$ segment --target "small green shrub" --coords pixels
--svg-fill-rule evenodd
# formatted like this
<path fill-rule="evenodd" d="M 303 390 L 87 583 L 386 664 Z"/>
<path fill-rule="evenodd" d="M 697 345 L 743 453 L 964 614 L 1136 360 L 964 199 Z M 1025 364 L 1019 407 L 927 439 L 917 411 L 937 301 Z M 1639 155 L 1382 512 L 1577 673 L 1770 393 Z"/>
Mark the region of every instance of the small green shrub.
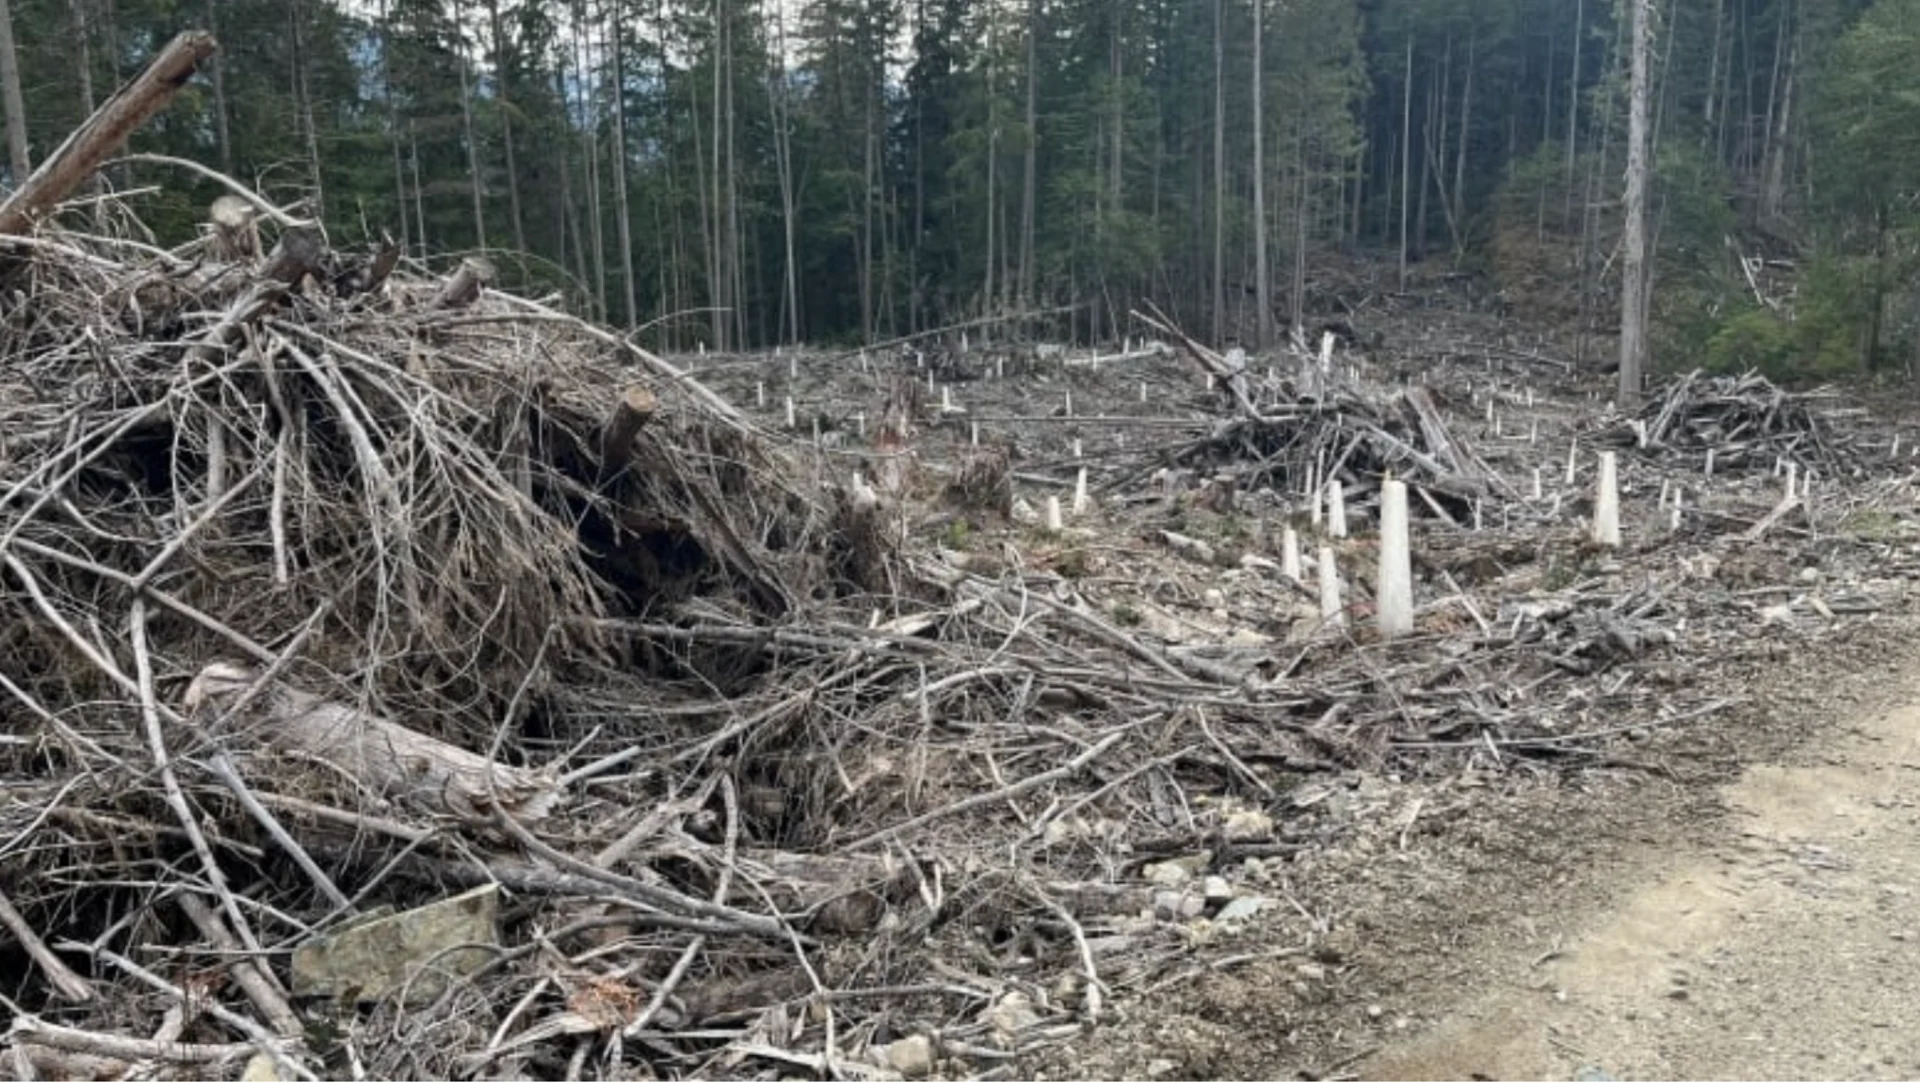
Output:
<path fill-rule="evenodd" d="M 1793 375 L 1800 352 L 1792 327 L 1769 309 L 1749 309 L 1724 321 L 1707 341 L 1704 367 L 1711 372 L 1731 374 L 1754 370 L 1775 379 Z"/>

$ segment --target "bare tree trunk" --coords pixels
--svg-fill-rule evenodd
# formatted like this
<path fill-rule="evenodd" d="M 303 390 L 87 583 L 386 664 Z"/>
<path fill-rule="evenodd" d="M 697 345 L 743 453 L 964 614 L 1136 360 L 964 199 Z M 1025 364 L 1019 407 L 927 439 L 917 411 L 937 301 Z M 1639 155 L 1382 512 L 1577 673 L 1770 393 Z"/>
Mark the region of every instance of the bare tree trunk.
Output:
<path fill-rule="evenodd" d="M 1562 229 L 1566 229 L 1571 221 L 1575 183 L 1577 138 L 1579 111 L 1579 91 L 1584 39 L 1584 16 L 1585 0 L 1577 0 L 1574 27 L 1574 45 L 1570 70 L 1568 74 L 1566 138 L 1564 177 L 1565 192 Z"/>
<path fill-rule="evenodd" d="M 1266 163 L 1264 150 L 1263 15 L 1264 0 L 1252 0 L 1253 28 L 1252 102 L 1253 126 L 1253 162 L 1254 239 L 1256 259 L 1256 317 L 1255 348 L 1264 348 L 1273 341 L 1272 295 L 1269 272 L 1267 223 L 1264 190 Z"/>
<path fill-rule="evenodd" d="M 307 0 L 293 0 L 288 9 L 295 96 L 298 115 L 308 159 L 309 178 L 313 193 L 313 214 L 316 219 L 324 219 L 325 204 L 322 168 L 308 74 L 308 52 L 306 40 L 306 25 L 309 11 Z"/>
<path fill-rule="evenodd" d="M 1554 66 L 1555 52 L 1552 37 L 1548 34 L 1545 52 L 1546 69 L 1543 83 L 1545 98 L 1542 109 L 1540 149 L 1543 153 L 1551 141 L 1551 129 L 1554 118 L 1553 94 L 1555 89 Z M 1536 192 L 1536 245 L 1544 244 L 1544 234 L 1548 187 L 1548 178 L 1545 170 L 1541 170 Z"/>
<path fill-rule="evenodd" d="M 726 138 L 726 160 L 724 172 L 727 227 L 730 254 L 728 265 L 732 275 L 730 290 L 735 326 L 732 341 L 741 346 L 748 342 L 748 315 L 745 304 L 747 254 L 744 249 L 739 210 L 739 170 L 736 126 L 734 52 L 732 45 L 732 23 L 727 22 L 723 36 L 728 46 L 721 52 L 725 70 L 724 90 L 725 98 L 724 111 Z"/>
<path fill-rule="evenodd" d="M 455 44 L 459 54 L 460 98 L 467 157 L 476 243 L 476 247 L 484 249 L 488 246 L 484 215 L 484 191 L 477 138 L 473 115 L 471 67 L 464 30 L 467 21 L 464 2 L 456 2 L 453 11 L 456 25 L 460 28 Z"/>
<path fill-rule="evenodd" d="M 1477 25 L 1470 34 L 1465 78 L 1459 118 L 1459 139 L 1455 161 L 1453 199 L 1453 220 L 1457 222 L 1464 221 L 1465 211 L 1465 185 L 1470 137 L 1471 104 L 1477 53 Z M 1465 254 L 1456 248 L 1455 256 L 1456 262 Z"/>
<path fill-rule="evenodd" d="M 410 120 L 408 129 L 410 157 L 413 185 L 412 189 L 416 222 L 416 235 L 418 242 L 418 254 L 423 259 L 428 255 L 427 242 L 428 233 L 424 213 L 424 185 L 422 180 L 417 129 Z"/>
<path fill-rule="evenodd" d="M 1436 89 L 1442 82 L 1441 69 L 1430 65 L 1428 75 L 1428 92 L 1425 96 L 1421 143 L 1420 174 L 1413 235 L 1414 252 L 1417 259 L 1424 261 L 1429 232 L 1429 192 L 1433 185 L 1436 158 L 1433 147 L 1436 126 L 1435 119 L 1440 110 L 1435 107 L 1440 94 Z"/>
<path fill-rule="evenodd" d="M 1413 59 L 1413 41 L 1410 33 L 1406 45 L 1405 73 L 1403 83 L 1403 122 L 1401 136 L 1400 250 L 1399 257 L 1399 289 L 1404 291 L 1407 285 L 1409 256 L 1409 219 L 1411 160 L 1411 102 Z"/>
<path fill-rule="evenodd" d="M 721 100 L 725 13 L 723 0 L 714 0 L 710 65 L 712 69 L 710 111 L 710 166 L 706 201 L 708 208 L 710 261 L 708 266 L 710 303 L 716 310 L 712 321 L 716 349 L 728 349 L 728 313 L 724 311 L 730 306 L 724 237 L 723 204 L 721 173 Z"/>
<path fill-rule="evenodd" d="M 1652 0 L 1630 0 L 1632 24 L 1629 129 L 1622 273 L 1622 299 L 1618 401 L 1622 408 L 1630 409 L 1638 405 L 1648 354 L 1646 211 L 1649 165 L 1649 6 Z"/>
<path fill-rule="evenodd" d="M 1110 192 L 1109 205 L 1116 215 L 1121 209 L 1123 200 L 1125 115 L 1124 79 L 1125 62 L 1123 13 L 1126 9 L 1121 5 L 1115 5 L 1110 43 L 1110 104 L 1112 116 L 1112 149 L 1109 173 Z"/>
<path fill-rule="evenodd" d="M 123 86 L 49 154 L 32 174 L 21 180 L 0 205 L 0 235 L 19 235 L 71 194 L 148 119 L 167 105 L 192 76 L 199 64 L 216 49 L 212 36 L 202 32 L 187 32 L 176 36 L 154 56 L 144 71 Z"/>
<path fill-rule="evenodd" d="M 1562 223 L 1563 232 L 1571 227 L 1573 217 L 1579 118 L 1580 87 L 1585 29 L 1585 0 L 1577 0 L 1574 28 L 1574 46 L 1568 78 L 1567 97 L 1566 146 L 1564 173 L 1564 193 Z"/>
<path fill-rule="evenodd" d="M 1797 79 L 1800 50 L 1797 31 L 1794 42 L 1790 45 L 1784 84 L 1780 92 L 1780 107 L 1770 143 L 1770 153 L 1767 159 L 1762 199 L 1763 216 L 1768 219 L 1778 218 L 1785 196 L 1786 161 L 1792 152 L 1789 137 L 1794 92 Z M 1783 12 L 1781 34 L 1786 35 L 1786 16 Z"/>
<path fill-rule="evenodd" d="M 10 0 L 0 0 L 0 98 L 3 102 L 9 164 L 15 189 L 26 182 L 31 170 L 26 127 L 26 116 L 18 60 L 13 31 Z"/>
<path fill-rule="evenodd" d="M 398 97 L 395 92 L 392 59 L 392 38 L 388 0 L 381 0 L 378 16 L 381 33 L 381 55 L 380 60 L 382 87 L 386 105 L 390 147 L 393 164 L 395 187 L 395 209 L 400 230 L 401 251 L 413 251 L 408 212 L 408 200 L 405 182 Z"/>
<path fill-rule="evenodd" d="M 582 138 L 584 155 L 587 222 L 586 239 L 589 247 L 594 289 L 592 310 L 603 317 L 607 312 L 605 241 L 599 170 L 599 147 L 596 132 L 598 121 L 596 113 L 592 70 L 588 59 L 591 29 L 582 4 L 576 3 L 574 14 L 574 56 L 582 108 Z"/>
<path fill-rule="evenodd" d="M 637 286 L 635 280 L 625 137 L 624 56 L 620 4 L 612 5 L 610 19 L 611 108 L 614 143 L 613 172 L 616 223 L 623 278 L 624 325 L 630 332 L 638 325 Z"/>
<path fill-rule="evenodd" d="M 496 107 L 500 117 L 501 136 L 503 144 L 510 218 L 516 251 L 525 252 L 527 248 L 518 183 L 516 152 L 511 115 L 511 97 L 509 93 L 506 54 L 506 43 L 499 7 L 499 0 L 487 0 L 487 7 L 496 84 Z"/>
<path fill-rule="evenodd" d="M 983 315 L 992 313 L 995 307 L 997 205 L 997 187 L 999 120 L 998 106 L 996 20 L 989 11 L 987 35 L 988 69 L 987 91 L 988 107 L 988 137 L 986 179 L 986 225 L 984 282 L 982 294 Z"/>
<path fill-rule="evenodd" d="M 229 117 L 229 107 L 224 80 L 224 61 L 217 51 L 209 63 L 220 168 L 230 177 L 234 170 Z M 83 60 L 81 74 L 83 95 L 89 102 L 93 98 L 91 63 L 87 59 L 87 44 L 88 32 L 83 12 L 84 0 L 73 0 L 76 30 L 81 42 Z M 218 38 L 217 0 L 206 0 L 205 11 L 208 32 Z"/>
<path fill-rule="evenodd" d="M 1716 109 L 1720 78 L 1726 0 L 1715 0 L 1710 67 L 1703 112 L 1702 150 L 1712 144 L 1716 123 Z"/>
<path fill-rule="evenodd" d="M 1598 297 L 1598 279 L 1593 277 L 1594 256 L 1599 247 L 1601 193 L 1603 189 L 1603 178 L 1608 176 L 1613 125 L 1617 111 L 1612 98 L 1612 88 L 1620 86 L 1625 65 L 1630 20 L 1616 20 L 1614 35 L 1606 54 L 1612 69 L 1602 81 L 1606 96 L 1598 113 L 1601 120 L 1590 145 L 1582 206 L 1582 227 L 1576 251 L 1576 277 L 1580 312 L 1575 345 L 1575 362 L 1585 362 L 1587 340 L 1594 323 L 1593 310 Z"/>
<path fill-rule="evenodd" d="M 1026 141 L 1021 216 L 1021 244 L 1019 264 L 1019 302 L 1024 307 L 1031 303 L 1033 289 L 1038 140 L 1037 125 L 1037 87 L 1039 72 L 1037 65 L 1037 42 L 1040 26 L 1039 0 L 1028 0 L 1027 14 L 1025 112 Z"/>
<path fill-rule="evenodd" d="M 1296 118 L 1295 145 L 1295 232 L 1293 250 L 1293 270 L 1290 293 L 1289 314 L 1296 338 L 1305 346 L 1305 301 L 1307 277 L 1307 247 L 1309 232 L 1310 196 L 1310 177 L 1307 165 L 1305 124 L 1300 118 Z"/>
<path fill-rule="evenodd" d="M 1212 318 L 1213 340 L 1216 347 L 1223 345 L 1225 332 L 1226 293 L 1224 251 L 1226 199 L 1225 162 L 1225 7 L 1224 0 L 1215 0 L 1215 66 L 1214 155 L 1214 235 L 1213 242 L 1214 297 Z"/>
<path fill-rule="evenodd" d="M 876 340 L 875 312 L 876 278 L 874 269 L 875 199 L 877 185 L 875 96 L 876 91 L 870 87 L 862 87 L 865 110 L 862 135 L 863 165 L 862 247 L 859 289 L 862 314 L 863 341 L 870 342 Z M 1023 301 L 1025 292 L 1024 265 L 1023 261 Z"/>
<path fill-rule="evenodd" d="M 1764 176 L 1770 170 L 1775 147 L 1774 136 L 1775 121 L 1782 80 L 1782 68 L 1786 50 L 1786 40 L 1787 6 L 1783 3 L 1780 7 L 1780 25 L 1776 32 L 1771 74 L 1768 82 L 1765 118 L 1761 128 L 1761 143 L 1760 156 L 1752 179 L 1761 181 L 1764 188 Z"/>
<path fill-rule="evenodd" d="M 773 120 L 773 144 L 781 205 L 783 237 L 785 308 L 784 317 L 785 341 L 797 345 L 802 337 L 797 283 L 796 236 L 796 214 L 793 179 L 790 116 L 787 99 L 787 50 L 784 32 L 784 11 L 776 10 L 776 52 L 769 84 L 770 110 Z"/>

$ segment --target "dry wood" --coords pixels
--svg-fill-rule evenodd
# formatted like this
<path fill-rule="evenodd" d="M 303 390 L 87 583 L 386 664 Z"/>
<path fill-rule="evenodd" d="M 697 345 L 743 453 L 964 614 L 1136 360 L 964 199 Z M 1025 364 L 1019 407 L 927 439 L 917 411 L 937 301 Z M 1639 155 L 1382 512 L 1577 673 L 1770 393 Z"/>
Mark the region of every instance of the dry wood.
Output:
<path fill-rule="evenodd" d="M 296 1037 L 304 1034 L 304 1024 L 288 1003 L 269 970 L 259 959 L 241 957 L 230 964 L 227 970 L 249 999 L 268 1021 L 273 1030 L 282 1037 Z M 241 956 L 245 949 L 203 900 L 191 893 L 183 893 L 175 899 L 192 922 L 215 948 L 230 955 Z"/>
<path fill-rule="evenodd" d="M 379 1022 L 383 1041 L 344 1045 L 366 1077 L 556 1069 L 587 1078 L 633 1065 L 629 1042 L 694 1076 L 744 1069 L 715 1043 L 764 1041 L 831 1071 L 900 1019 L 942 1020 L 941 1046 L 978 1070 L 1061 1038 L 1048 1024 L 1231 962 L 1167 912 L 1188 913 L 1207 876 L 1327 929 L 1317 862 L 1236 877 L 1239 863 L 1313 853 L 1358 832 L 1407 850 L 1465 789 L 1426 789 L 1391 816 L 1327 815 L 1339 774 L 1443 781 L 1449 769 L 1650 768 L 1619 746 L 1714 713 L 1714 658 L 1796 649 L 1804 622 L 1856 627 L 1900 604 L 1873 583 L 1920 573 L 1898 542 L 1919 482 L 1872 420 L 1752 377 L 1676 380 L 1620 425 L 1593 415 L 1578 391 L 1509 383 L 1545 344 L 1465 350 L 1441 321 L 1405 312 L 1360 279 L 1350 287 L 1396 340 L 1373 355 L 1248 357 L 1240 399 L 1202 395 L 1191 366 L 1227 361 L 1203 350 L 1136 359 L 1112 388 L 1081 367 L 1017 365 L 966 392 L 983 441 L 932 414 L 912 352 L 871 349 L 863 367 L 741 356 L 689 372 L 545 304 L 478 287 L 462 309 L 434 307 L 449 285 L 396 252 L 319 252 L 298 291 L 199 240 L 169 252 L 54 226 L 22 242 L 34 260 L 33 331 L 0 326 L 7 382 L 0 392 L 0 652 L 17 660 L 0 682 L 18 724 L 0 751 L 34 769 L 6 779 L 11 897 L 62 957 L 90 956 L 98 998 L 75 1024 L 162 1044 L 196 1020 L 265 1042 L 286 1024 L 255 952 L 359 910 L 411 907 L 471 884 L 495 883 L 523 897 L 496 958 L 440 1001 Z M 1276 568 L 1276 537 L 1309 533 L 1306 492 L 1341 480 L 1356 529 L 1335 547 L 1356 613 L 1372 604 L 1372 511 L 1389 472 L 1417 490 L 1415 561 L 1424 634 L 1387 643 L 1315 636 L 1316 612 Z M 1576 438 L 1582 450 L 1623 442 L 1624 512 L 1643 524 L 1661 488 L 1685 489 L 1687 518 L 1602 562 L 1579 546 L 1584 485 L 1520 501 L 1508 482 L 1552 465 Z M 1086 467 L 1107 496 L 1076 531 L 1045 540 L 1000 516 Z M 212 997 L 93 944 L 99 927 L 143 930 L 147 949 L 189 967 L 253 975 Z M 823 426 L 822 447 L 768 439 L 740 403 L 783 378 Z M 1748 543 L 1738 539 L 1774 506 L 1776 457 L 1819 476 L 1821 538 L 1783 516 Z M 989 1049 L 979 1011 L 1012 990 L 1072 990 L 1008 1048 Z M 1031 419 L 1035 369 L 1072 382 L 1080 417 Z M 935 507 L 926 475 L 981 480 L 986 497 Z M 140 908 L 190 894 L 196 919 L 153 925 Z M 853 474 L 902 482 L 857 517 Z M 300 219 L 255 195 L 249 211 L 282 239 Z M 1194 884 L 1146 883 L 1144 866 L 1191 860 Z M 846 422 L 884 405 L 886 435 L 871 449 Z M 14 1067 L 89 1055 L 16 1042 Z M 157 700 L 198 672 L 190 719 Z M 1891 541 L 1848 534 L 1853 519 L 1892 521 Z M 1014 932 L 1005 950 L 979 951 L 984 928 Z M 45 981 L 22 992 L 43 1013 L 58 994 Z M 475 1029 L 475 1004 L 508 1008 Z"/>
<path fill-rule="evenodd" d="M 479 825 L 491 822 L 495 809 L 521 819 L 537 821 L 551 814 L 565 794 L 549 774 L 498 764 L 382 717 L 293 688 L 276 685 L 256 694 L 256 703 L 229 722 L 243 722 L 273 750 L 299 753 L 328 763 L 384 797 Z M 259 675 L 231 663 L 215 662 L 202 669 L 183 696 L 182 709 L 190 718 L 211 711 L 227 712 L 230 704 L 252 689 Z"/>
<path fill-rule="evenodd" d="M 58 994 L 72 1003 L 86 1003 L 95 999 L 95 991 L 89 982 L 76 973 L 48 948 L 39 935 L 20 913 L 4 892 L 0 892 L 0 925 L 9 931 L 41 969 Z"/>
<path fill-rule="evenodd" d="M 32 228 L 33 223 L 76 190 L 108 156 L 115 152 L 133 131 L 166 105 L 217 47 L 212 35 L 201 32 L 182 33 L 160 50 L 141 74 L 117 91 L 57 148 L 0 206 L 0 235 L 22 234 Z"/>
<path fill-rule="evenodd" d="M 17 1045 L 38 1046 L 122 1062 L 149 1060 L 167 1063 L 204 1065 L 237 1061 L 253 1055 L 258 1049 L 251 1043 L 186 1043 L 133 1038 L 63 1026 L 29 1015 L 20 1015 L 15 1018 L 7 1033 L 9 1040 Z"/>
<path fill-rule="evenodd" d="M 296 288 L 309 276 L 319 277 L 323 269 L 326 252 L 325 245 L 318 230 L 308 227 L 295 227 L 284 230 L 261 269 L 261 274 L 266 278 Z"/>
<path fill-rule="evenodd" d="M 484 260 L 469 258 L 461 261 L 455 272 L 446 282 L 432 300 L 431 307 L 438 309 L 463 309 L 472 305 L 494 276 L 494 268 Z"/>
<path fill-rule="evenodd" d="M 606 424 L 601 450 L 601 469 L 604 476 L 616 475 L 626 467 L 634 452 L 634 441 L 642 429 L 656 414 L 659 400 L 647 386 L 635 384 L 625 390 Z"/>

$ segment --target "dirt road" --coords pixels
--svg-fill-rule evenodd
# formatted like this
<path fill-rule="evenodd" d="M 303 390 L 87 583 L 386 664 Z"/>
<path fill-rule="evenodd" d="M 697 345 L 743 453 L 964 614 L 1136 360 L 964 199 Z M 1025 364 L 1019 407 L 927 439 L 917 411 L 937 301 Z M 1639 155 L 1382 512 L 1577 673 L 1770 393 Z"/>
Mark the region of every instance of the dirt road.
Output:
<path fill-rule="evenodd" d="M 1422 1035 L 1381 1050 L 1357 1069 L 1372 1079 L 1797 1079 L 1913 1078 L 1920 1075 L 1920 1028 L 1913 1024 L 1920 986 L 1920 688 L 1917 683 L 1900 707 L 1833 723 L 1831 739 L 1811 744 L 1782 764 L 1751 767 L 1722 792 L 1732 815 L 1683 853 L 1656 847 L 1605 873 L 1628 885 L 1589 915 L 1562 914 L 1563 938 L 1544 949 L 1517 936 L 1508 956 L 1488 968 L 1504 980 L 1479 986 Z"/>

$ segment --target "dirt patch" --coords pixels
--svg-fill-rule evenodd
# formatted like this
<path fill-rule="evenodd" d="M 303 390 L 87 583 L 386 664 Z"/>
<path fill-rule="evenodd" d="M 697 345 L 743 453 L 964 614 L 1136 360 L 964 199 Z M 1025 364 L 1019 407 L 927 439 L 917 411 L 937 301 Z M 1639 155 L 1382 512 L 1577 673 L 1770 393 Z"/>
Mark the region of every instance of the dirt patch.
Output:
<path fill-rule="evenodd" d="M 1822 1077 L 1912 1074 L 1912 1041 L 1887 1031 L 1888 1005 L 1904 995 L 1915 916 L 1901 891 L 1916 860 L 1898 854 L 1920 778 L 1900 763 L 1920 763 L 1910 731 L 1919 731 L 1905 621 L 1862 626 L 1786 663 L 1763 652 L 1727 663 L 1728 681 L 1752 689 L 1755 706 L 1713 723 L 1661 737 L 1638 751 L 1657 771 L 1600 768 L 1561 774 L 1522 766 L 1495 780 L 1468 776 L 1449 785 L 1478 791 L 1457 816 L 1439 818 L 1400 841 L 1366 833 L 1316 860 L 1294 900 L 1327 927 L 1313 953 L 1204 966 L 1170 996 L 1125 1004 L 1128 1022 L 1076 1044 L 1043 1067 L 1054 1078 L 1576 1078 Z M 1271 929 L 1241 957 L 1282 950 L 1301 922 L 1297 913 L 1286 935 Z"/>
<path fill-rule="evenodd" d="M 1731 812 L 1677 851 L 1642 853 L 1639 865 L 1621 871 L 1640 885 L 1577 923 L 1564 943 L 1535 967 L 1532 981 L 1479 990 L 1428 1034 L 1370 1061 L 1366 1074 L 1378 1078 L 1562 1078 L 1599 1071 L 1621 1078 L 1905 1078 L 1920 1071 L 1920 1039 L 1904 1022 L 1920 960 L 1920 914 L 1913 897 L 1920 864 L 1911 841 L 1920 790 L 1920 712 L 1910 678 L 1901 680 L 1902 705 L 1834 717 L 1822 740 L 1784 763 L 1757 764 L 1720 792 Z"/>

